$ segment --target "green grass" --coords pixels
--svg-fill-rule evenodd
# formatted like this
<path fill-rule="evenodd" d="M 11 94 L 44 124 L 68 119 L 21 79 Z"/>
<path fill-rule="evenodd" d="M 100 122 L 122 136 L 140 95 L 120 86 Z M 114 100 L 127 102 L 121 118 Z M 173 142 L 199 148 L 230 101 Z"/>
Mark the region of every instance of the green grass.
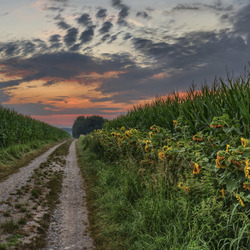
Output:
<path fill-rule="evenodd" d="M 159 98 L 143 106 L 137 106 L 127 114 L 105 124 L 104 129 L 80 138 L 78 142 L 78 151 L 81 168 L 87 184 L 87 198 L 89 206 L 91 228 L 97 249 L 222 249 L 247 249 L 250 244 L 250 196 L 249 191 L 246 187 L 250 188 L 250 177 L 248 166 L 250 158 L 249 122 L 250 106 L 250 91 L 249 78 L 228 79 L 228 85 L 222 82 L 211 87 L 204 86 L 200 92 L 191 89 L 183 99 L 177 94 L 163 98 Z"/>

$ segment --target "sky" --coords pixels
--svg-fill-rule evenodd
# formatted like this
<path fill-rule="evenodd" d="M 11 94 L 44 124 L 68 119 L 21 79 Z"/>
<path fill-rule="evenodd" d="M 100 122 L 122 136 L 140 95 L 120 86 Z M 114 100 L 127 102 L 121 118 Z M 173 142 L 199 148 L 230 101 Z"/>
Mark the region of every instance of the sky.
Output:
<path fill-rule="evenodd" d="M 71 127 L 77 116 L 100 115 L 107 119 L 112 119 L 125 113 L 135 105 L 141 104 L 158 96 L 163 96 L 178 91 L 186 91 L 193 84 L 198 88 L 205 84 L 212 85 L 215 78 L 225 78 L 228 73 L 238 75 L 244 72 L 244 67 L 249 68 L 250 54 L 250 0 L 174 0 L 37 0 L 0 0 L 0 105 L 59 127 Z"/>

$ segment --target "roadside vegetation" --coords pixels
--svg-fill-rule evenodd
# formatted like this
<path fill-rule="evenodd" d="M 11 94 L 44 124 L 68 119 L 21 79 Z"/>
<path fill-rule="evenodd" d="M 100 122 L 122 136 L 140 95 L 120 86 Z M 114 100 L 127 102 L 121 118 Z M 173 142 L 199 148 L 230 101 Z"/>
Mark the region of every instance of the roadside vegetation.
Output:
<path fill-rule="evenodd" d="M 49 125 L 26 116 L 19 114 L 12 110 L 4 108 L 0 106 L 0 181 L 7 177 L 9 175 L 16 171 L 17 168 L 26 164 L 29 160 L 33 158 L 43 151 L 40 150 L 44 149 L 54 143 L 61 141 L 70 137 L 70 136 L 67 132 L 55 127 Z"/>
<path fill-rule="evenodd" d="M 250 74 L 245 77 L 240 77 L 236 79 L 228 79 L 228 83 L 215 83 L 212 87 L 204 86 L 198 92 L 193 88 L 181 96 L 177 93 L 166 97 L 158 98 L 147 104 L 135 107 L 125 115 L 104 124 L 104 128 L 82 137 L 78 140 L 78 152 L 86 182 L 90 212 L 90 222 L 97 249 L 248 249 L 250 242 L 250 148 Z"/>

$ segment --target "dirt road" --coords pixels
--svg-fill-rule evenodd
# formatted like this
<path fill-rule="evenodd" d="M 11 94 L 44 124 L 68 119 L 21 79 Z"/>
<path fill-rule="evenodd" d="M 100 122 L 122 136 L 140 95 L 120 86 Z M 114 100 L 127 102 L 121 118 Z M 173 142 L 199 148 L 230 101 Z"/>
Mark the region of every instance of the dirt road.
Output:
<path fill-rule="evenodd" d="M 77 164 L 75 141 L 57 145 L 36 159 L 26 167 L 21 168 L 19 172 L 11 176 L 5 181 L 0 184 L 0 249 L 48 249 L 46 250 L 67 249 L 77 250 L 86 249 L 94 249 L 93 241 L 89 232 L 88 212 L 86 207 L 85 190 L 84 191 L 82 176 Z"/>
<path fill-rule="evenodd" d="M 20 168 L 18 172 L 12 175 L 6 180 L 0 183 L 0 202 L 7 198 L 9 194 L 11 194 L 15 190 L 19 188 L 26 183 L 29 178 L 32 174 L 35 169 L 43 162 L 47 160 L 48 156 L 57 148 L 63 143 L 61 143 L 53 147 L 43 154 L 32 161 L 28 166 L 21 168 Z"/>
<path fill-rule="evenodd" d="M 60 202 L 57 207 L 54 213 L 48 234 L 48 249 L 70 249 L 74 250 L 89 249 L 93 249 L 93 243 L 88 230 L 89 223 L 88 220 L 88 212 L 86 206 L 86 194 L 83 188 L 83 183 L 80 171 L 77 164 L 75 141 L 71 145 L 69 149 L 69 153 L 67 157 L 66 164 L 66 168 L 64 169 L 65 175 L 63 182 L 62 192 L 60 196 Z"/>

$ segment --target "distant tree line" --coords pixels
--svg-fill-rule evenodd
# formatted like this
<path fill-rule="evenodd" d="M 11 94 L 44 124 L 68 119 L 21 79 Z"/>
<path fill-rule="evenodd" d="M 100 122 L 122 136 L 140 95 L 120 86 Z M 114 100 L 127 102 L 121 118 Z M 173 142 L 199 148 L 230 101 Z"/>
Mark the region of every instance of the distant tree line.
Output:
<path fill-rule="evenodd" d="M 73 125 L 72 130 L 72 134 L 74 138 L 79 138 L 79 137 L 81 134 L 85 135 L 93 131 L 94 130 L 101 129 L 103 125 L 106 120 L 103 117 L 99 116 L 90 116 L 88 117 L 80 116 L 78 117 L 77 117 Z"/>

